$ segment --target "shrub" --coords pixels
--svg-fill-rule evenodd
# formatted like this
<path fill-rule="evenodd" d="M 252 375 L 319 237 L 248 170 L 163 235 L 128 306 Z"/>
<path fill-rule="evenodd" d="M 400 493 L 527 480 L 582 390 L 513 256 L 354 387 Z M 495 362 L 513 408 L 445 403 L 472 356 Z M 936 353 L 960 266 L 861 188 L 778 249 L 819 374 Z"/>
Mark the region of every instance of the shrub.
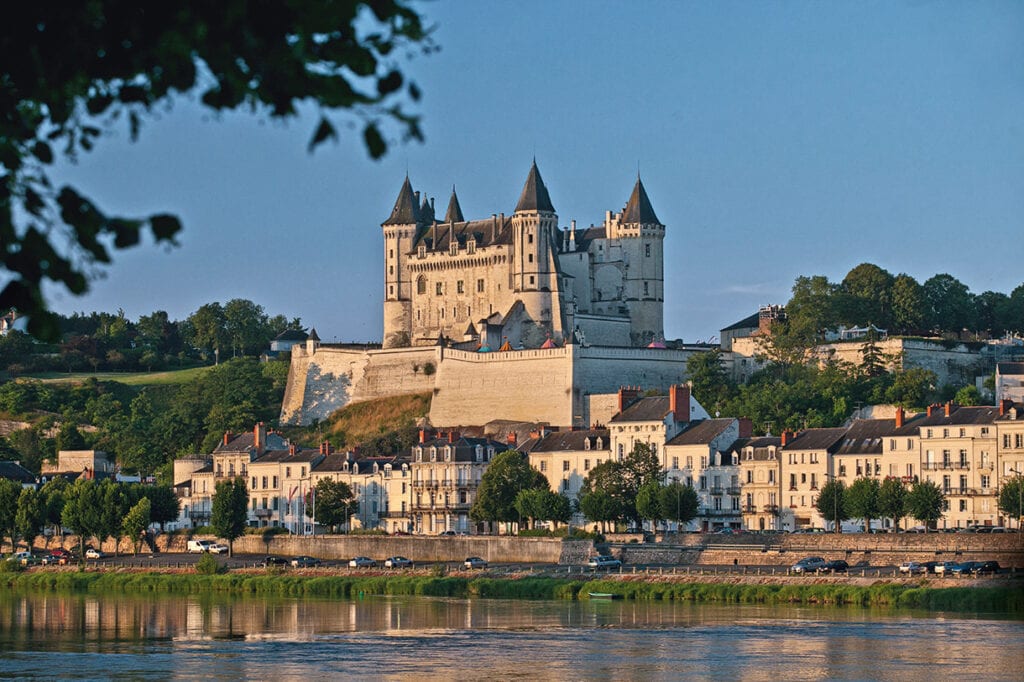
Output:
<path fill-rule="evenodd" d="M 434 374 L 436 370 L 435 365 L 431 362 L 426 362 L 423 367 L 423 371 L 426 376 L 430 376 Z"/>
<path fill-rule="evenodd" d="M 227 572 L 227 567 L 221 565 L 212 554 L 204 553 L 197 562 L 195 568 L 197 573 L 205 575 L 214 575 Z"/>
<path fill-rule="evenodd" d="M 6 560 L 0 561 L 0 573 L 13 573 L 25 571 L 25 567 L 18 560 L 12 559 L 8 559 Z"/>

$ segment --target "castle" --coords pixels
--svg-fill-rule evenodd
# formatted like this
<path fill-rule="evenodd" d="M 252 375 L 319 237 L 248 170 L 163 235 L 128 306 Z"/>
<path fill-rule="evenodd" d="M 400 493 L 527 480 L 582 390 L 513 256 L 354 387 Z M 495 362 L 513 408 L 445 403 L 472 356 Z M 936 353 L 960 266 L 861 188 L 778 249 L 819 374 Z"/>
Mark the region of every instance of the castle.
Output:
<path fill-rule="evenodd" d="M 441 337 L 496 348 L 507 342 L 514 348 L 538 348 L 550 339 L 552 344 L 580 342 L 603 346 L 640 347 L 663 339 L 664 264 L 663 247 L 665 228 L 656 215 L 639 176 L 622 212 L 606 212 L 603 225 L 577 231 L 575 221 L 561 229 L 549 193 L 534 161 L 512 215 L 499 213 L 482 220 L 465 221 L 454 187 L 443 220 L 436 220 L 432 203 L 414 191 L 407 176 L 390 215 L 383 224 L 385 265 L 384 348 L 432 345 Z"/>
<path fill-rule="evenodd" d="M 656 215 L 639 176 L 622 212 L 606 211 L 603 224 L 578 230 L 574 221 L 561 228 L 547 188 L 534 161 L 512 215 L 498 213 L 485 220 L 465 220 L 454 187 L 443 220 L 436 220 L 433 203 L 415 191 L 407 176 L 390 213 L 382 225 L 384 257 L 383 341 L 380 349 L 320 344 L 314 332 L 303 346 L 294 346 L 280 423 L 308 424 L 351 402 L 407 393 L 432 392 L 430 419 L 435 426 L 471 425 L 497 419 L 548 423 L 557 426 L 586 426 L 611 416 L 607 404 L 623 384 L 663 390 L 685 379 L 687 358 L 700 348 L 665 348 L 663 327 L 665 227 Z"/>

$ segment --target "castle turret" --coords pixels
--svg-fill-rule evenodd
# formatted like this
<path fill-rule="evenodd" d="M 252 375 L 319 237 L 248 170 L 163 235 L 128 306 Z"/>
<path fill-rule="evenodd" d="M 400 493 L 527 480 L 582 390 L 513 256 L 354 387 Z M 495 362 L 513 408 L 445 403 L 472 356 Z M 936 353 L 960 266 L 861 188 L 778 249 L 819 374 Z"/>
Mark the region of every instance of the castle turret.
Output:
<path fill-rule="evenodd" d="M 385 275 L 383 344 L 385 348 L 406 346 L 410 344 L 408 330 L 411 317 L 411 284 L 406 275 L 406 257 L 415 244 L 420 221 L 420 207 L 408 176 L 406 177 L 390 215 L 382 225 L 384 236 Z M 425 207 L 432 209 L 428 203 L 424 202 Z"/>
<path fill-rule="evenodd" d="M 558 230 L 555 210 L 534 159 L 512 218 L 513 236 L 513 289 L 523 303 L 528 317 L 537 325 L 533 330 L 524 328 L 522 342 L 528 347 L 538 347 L 550 332 L 560 339 L 562 334 L 561 315 L 558 306 L 558 288 L 556 259 Z"/>
<path fill-rule="evenodd" d="M 444 223 L 460 223 L 465 221 L 458 199 L 454 184 L 452 188 L 452 193 L 444 219 Z"/>
<path fill-rule="evenodd" d="M 645 345 L 664 336 L 663 310 L 664 298 L 663 245 L 665 228 L 656 215 L 642 182 L 638 174 L 634 189 L 616 225 L 615 236 L 620 239 L 626 264 L 623 295 L 631 321 L 631 343 L 635 346 Z"/>

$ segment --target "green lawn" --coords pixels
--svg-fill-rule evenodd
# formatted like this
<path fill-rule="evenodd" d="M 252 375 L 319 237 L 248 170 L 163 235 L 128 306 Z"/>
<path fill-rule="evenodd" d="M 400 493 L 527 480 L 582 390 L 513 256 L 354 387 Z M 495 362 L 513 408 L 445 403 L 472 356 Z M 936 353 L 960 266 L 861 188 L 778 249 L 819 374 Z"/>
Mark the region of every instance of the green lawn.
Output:
<path fill-rule="evenodd" d="M 133 386 L 156 385 L 171 385 L 184 384 L 193 381 L 210 368 L 208 366 L 181 370 L 158 372 L 140 372 L 132 373 L 106 372 L 84 373 L 60 373 L 54 372 L 31 375 L 30 378 L 38 379 L 45 382 L 62 383 L 79 383 L 91 378 L 101 381 L 114 381 Z"/>

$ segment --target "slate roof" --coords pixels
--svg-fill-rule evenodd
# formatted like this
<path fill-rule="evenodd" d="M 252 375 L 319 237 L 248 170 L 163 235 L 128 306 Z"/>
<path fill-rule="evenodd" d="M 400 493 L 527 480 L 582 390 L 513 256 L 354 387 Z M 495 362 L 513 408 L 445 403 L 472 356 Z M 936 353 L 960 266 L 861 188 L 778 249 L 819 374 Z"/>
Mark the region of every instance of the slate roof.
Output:
<path fill-rule="evenodd" d="M 525 184 L 514 212 L 527 211 L 538 211 L 555 212 L 547 190 L 534 160 L 532 164 Z"/>
<path fill-rule="evenodd" d="M 857 419 L 851 425 L 847 431 L 838 450 L 834 454 L 845 455 L 855 454 L 866 455 L 873 455 L 882 454 L 883 448 L 882 439 L 895 435 L 895 419 Z"/>
<path fill-rule="evenodd" d="M 818 428 L 814 429 L 809 429 L 801 433 L 783 448 L 785 450 L 829 450 L 835 447 L 841 440 L 847 430 L 844 428 Z"/>
<path fill-rule="evenodd" d="M 18 462 L 5 460 L 0 462 L 0 479 L 5 479 L 14 481 L 21 484 L 30 484 L 36 482 L 36 477 L 29 471 L 23 467 Z"/>
<path fill-rule="evenodd" d="M 759 312 L 756 312 L 749 316 L 720 330 L 721 331 L 727 331 L 754 328 L 759 328 Z"/>
<path fill-rule="evenodd" d="M 599 239 L 607 239 L 607 234 L 604 226 L 591 226 L 585 229 L 577 229 L 575 241 L 577 251 L 588 251 L 592 242 Z"/>
<path fill-rule="evenodd" d="M 266 451 L 250 464 L 285 463 L 289 463 L 293 462 L 298 463 L 309 462 L 320 456 L 320 451 L 311 449 L 299 449 L 292 455 L 288 449 Z"/>
<path fill-rule="evenodd" d="M 642 183 L 638 175 L 632 194 L 623 211 L 622 220 L 623 224 L 649 224 L 662 225 L 655 213 Z"/>
<path fill-rule="evenodd" d="M 478 247 L 500 244 L 511 244 L 513 240 L 511 216 L 506 216 L 503 222 L 500 218 L 453 223 L 438 223 L 422 228 L 409 253 L 415 253 L 421 244 L 426 246 L 427 250 L 435 250 L 448 251 L 453 238 L 459 243 L 460 248 L 465 248 L 467 241 L 471 238 L 475 238 Z"/>
<path fill-rule="evenodd" d="M 1024 374 L 1024 362 L 999 362 L 997 365 L 997 370 L 1000 375 L 1020 375 Z"/>
<path fill-rule="evenodd" d="M 736 420 L 729 418 L 722 419 L 708 419 L 691 422 L 686 429 L 669 441 L 665 445 L 687 445 L 708 444 L 728 428 Z"/>
<path fill-rule="evenodd" d="M 572 451 L 583 451 L 588 449 L 585 444 L 589 441 L 590 449 L 599 452 L 610 451 L 610 432 L 606 429 L 598 429 L 594 430 L 562 431 L 551 432 L 546 437 L 529 439 L 518 448 L 523 452 L 549 452 Z M 596 440 L 602 438 L 602 447 L 598 450 Z"/>
<path fill-rule="evenodd" d="M 768 461 L 771 448 L 773 448 L 777 451 L 781 444 L 781 438 L 777 437 L 768 436 L 749 439 L 743 448 L 753 448 L 752 460 L 757 461 Z M 778 461 L 778 455 L 776 454 L 776 461 Z"/>
<path fill-rule="evenodd" d="M 452 193 L 444 219 L 444 223 L 461 223 L 465 221 L 459 201 L 456 192 L 455 188 L 453 185 Z"/>
<path fill-rule="evenodd" d="M 400 191 L 390 216 L 381 225 L 396 225 L 415 224 L 419 222 L 419 212 L 415 197 L 409 177 L 407 175 Z"/>
<path fill-rule="evenodd" d="M 230 452 L 238 452 L 247 451 L 255 447 L 255 435 L 250 431 L 233 437 L 226 446 L 222 441 L 215 449 L 213 453 Z M 276 433 L 267 433 L 264 451 L 281 450 L 287 451 L 287 442 L 283 437 Z"/>
<path fill-rule="evenodd" d="M 274 340 L 277 341 L 305 341 L 308 335 L 300 330 L 292 329 L 286 329 L 276 336 Z"/>
<path fill-rule="evenodd" d="M 660 421 L 669 413 L 670 401 L 669 396 L 654 396 L 641 398 L 610 419 L 614 422 L 639 422 Z"/>
<path fill-rule="evenodd" d="M 934 407 L 931 417 L 926 416 L 917 423 L 917 427 L 927 427 L 957 425 L 971 425 L 990 424 L 999 417 L 999 408 L 995 406 L 953 406 L 949 418 L 945 414 L 945 405 Z"/>

